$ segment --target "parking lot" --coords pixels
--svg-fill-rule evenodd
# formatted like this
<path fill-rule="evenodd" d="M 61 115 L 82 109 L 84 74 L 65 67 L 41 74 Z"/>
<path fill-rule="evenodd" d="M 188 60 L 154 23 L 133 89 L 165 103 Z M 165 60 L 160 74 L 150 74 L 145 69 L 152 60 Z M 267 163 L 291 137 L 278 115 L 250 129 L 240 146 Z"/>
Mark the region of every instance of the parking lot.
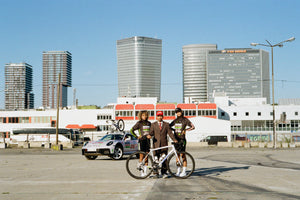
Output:
<path fill-rule="evenodd" d="M 173 178 L 159 179 L 148 178 L 143 180 L 135 180 L 128 175 L 125 168 L 126 157 L 119 161 L 114 161 L 106 157 L 99 157 L 95 160 L 87 160 L 82 156 L 79 148 L 60 151 L 55 151 L 48 149 L 0 149 L 0 199 L 300 199 L 300 149 L 283 149 L 279 150 L 265 149 L 220 148 L 214 147 L 203 148 L 195 147 L 188 147 L 188 151 L 194 156 L 196 164 L 196 170 L 190 178 L 183 180 Z"/>

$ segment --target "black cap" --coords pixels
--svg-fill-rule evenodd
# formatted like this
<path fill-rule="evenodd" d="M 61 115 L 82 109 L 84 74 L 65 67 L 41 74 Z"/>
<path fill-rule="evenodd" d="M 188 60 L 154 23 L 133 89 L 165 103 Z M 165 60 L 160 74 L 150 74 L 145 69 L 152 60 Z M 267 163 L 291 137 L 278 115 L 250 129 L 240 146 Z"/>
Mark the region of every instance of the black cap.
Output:
<path fill-rule="evenodd" d="M 180 112 L 182 113 L 182 109 L 178 107 L 178 108 L 175 109 L 175 113 Z"/>

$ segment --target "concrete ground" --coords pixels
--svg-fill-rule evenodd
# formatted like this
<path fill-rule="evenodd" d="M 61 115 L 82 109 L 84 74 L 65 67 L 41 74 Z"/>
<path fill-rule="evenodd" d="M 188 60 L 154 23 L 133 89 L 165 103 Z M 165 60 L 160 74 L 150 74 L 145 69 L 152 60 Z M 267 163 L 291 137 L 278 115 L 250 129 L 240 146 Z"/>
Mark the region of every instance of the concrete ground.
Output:
<path fill-rule="evenodd" d="M 155 179 L 149 178 L 142 180 L 135 180 L 128 175 L 125 168 L 126 159 L 119 161 L 114 161 L 106 157 L 99 157 L 95 160 L 86 160 L 80 153 L 80 149 L 68 149 L 61 151 L 55 151 L 47 149 L 0 149 L 0 199 L 78 199 L 170 199 L 252 199 L 300 199 L 300 149 L 283 149 L 279 150 L 265 149 L 220 148 L 212 147 L 205 148 L 193 147 L 188 147 L 188 151 L 194 156 L 196 164 L 196 170 L 190 178 L 183 180 L 173 178 L 163 179 Z"/>

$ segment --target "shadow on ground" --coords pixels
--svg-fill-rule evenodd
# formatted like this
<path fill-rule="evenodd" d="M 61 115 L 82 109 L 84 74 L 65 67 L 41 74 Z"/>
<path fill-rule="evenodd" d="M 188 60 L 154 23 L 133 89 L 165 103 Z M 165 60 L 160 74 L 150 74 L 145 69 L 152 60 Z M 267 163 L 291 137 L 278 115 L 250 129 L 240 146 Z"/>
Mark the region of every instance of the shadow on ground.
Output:
<path fill-rule="evenodd" d="M 219 166 L 215 166 L 217 167 L 207 168 L 201 168 L 195 169 L 194 173 L 190 176 L 198 176 L 213 175 L 217 176 L 224 172 L 226 172 L 236 170 L 246 170 L 250 168 L 250 166 L 238 167 L 231 167 Z"/>

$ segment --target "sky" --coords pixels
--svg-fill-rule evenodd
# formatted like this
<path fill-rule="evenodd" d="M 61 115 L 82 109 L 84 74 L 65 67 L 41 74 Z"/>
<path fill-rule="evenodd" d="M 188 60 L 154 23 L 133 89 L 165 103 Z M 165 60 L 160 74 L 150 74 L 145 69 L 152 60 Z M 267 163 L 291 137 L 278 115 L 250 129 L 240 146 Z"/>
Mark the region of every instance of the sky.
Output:
<path fill-rule="evenodd" d="M 300 36 L 300 0 L 162 0 L 40 0 L 0 0 L 0 108 L 4 108 L 4 68 L 6 63 L 15 63 L 26 62 L 33 66 L 33 92 L 35 96 L 35 108 L 42 106 L 42 51 L 60 50 L 72 52 L 72 87 L 68 89 L 68 105 L 73 105 L 73 91 L 75 87 L 79 105 L 93 105 L 104 106 L 109 103 L 116 102 L 118 95 L 116 41 L 120 39 L 136 36 L 152 37 L 162 39 L 162 70 L 161 101 L 182 103 L 182 46 L 190 44 L 217 44 L 218 49 L 231 48 L 251 48 L 250 42 L 266 43 L 267 39 L 273 44 L 283 41 L 291 37 L 296 37 L 295 41 L 284 44 L 283 48 L 275 47 L 274 54 L 275 100 L 281 98 L 300 98 L 300 81 L 299 77 L 300 61 Z M 259 48 L 270 51 L 268 47 L 257 47 L 252 48 Z"/>

